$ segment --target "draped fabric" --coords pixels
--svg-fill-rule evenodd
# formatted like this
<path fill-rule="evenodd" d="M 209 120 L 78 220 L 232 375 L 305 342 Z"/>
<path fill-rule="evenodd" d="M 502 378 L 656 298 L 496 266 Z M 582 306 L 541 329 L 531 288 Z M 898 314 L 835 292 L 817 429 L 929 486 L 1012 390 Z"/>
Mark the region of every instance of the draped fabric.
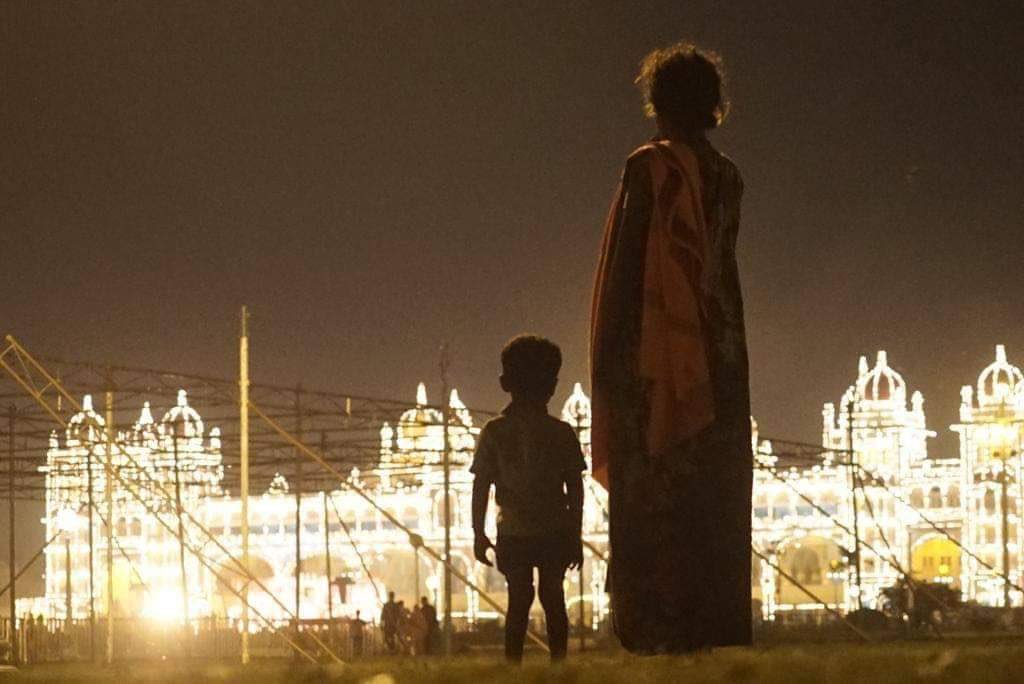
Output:
<path fill-rule="evenodd" d="M 752 479 L 748 367 L 741 296 L 735 249 L 743 184 L 735 166 L 703 139 L 688 144 L 659 142 L 642 147 L 630 156 L 606 227 L 593 308 L 591 364 L 593 403 L 592 450 L 595 476 L 609 488 L 611 565 L 609 579 L 615 630 L 626 649 L 640 653 L 684 652 L 711 646 L 749 643 L 751 638 L 750 548 L 750 499 Z"/>
<path fill-rule="evenodd" d="M 648 419 L 645 432 L 648 453 L 656 457 L 711 424 L 715 414 L 703 330 L 707 283 L 702 279 L 709 243 L 702 204 L 699 166 L 696 157 L 687 146 L 661 141 L 640 147 L 629 159 L 634 163 L 646 164 L 651 177 L 654 198 L 645 249 L 639 347 L 639 373 L 648 385 Z M 614 261 L 609 253 L 619 240 L 618 229 L 622 221 L 624 186 L 620 186 L 605 228 L 605 246 L 598 272 L 593 306 L 592 347 L 595 357 L 602 355 L 608 324 L 608 305 L 616 293 L 612 290 Z M 595 477 L 606 487 L 609 442 L 607 412 L 612 400 L 603 382 L 592 386 L 594 410 L 600 412 L 604 420 L 596 420 L 591 450 Z"/>

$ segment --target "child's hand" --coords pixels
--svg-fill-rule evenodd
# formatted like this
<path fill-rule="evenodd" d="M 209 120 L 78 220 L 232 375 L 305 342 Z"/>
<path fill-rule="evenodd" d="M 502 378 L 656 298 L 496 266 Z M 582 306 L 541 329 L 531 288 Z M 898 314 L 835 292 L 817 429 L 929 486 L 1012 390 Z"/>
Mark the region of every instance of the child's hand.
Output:
<path fill-rule="evenodd" d="M 582 541 L 580 541 L 575 548 L 567 569 L 574 570 L 582 569 L 583 561 L 583 554 Z"/>
<path fill-rule="evenodd" d="M 479 534 L 475 536 L 474 543 L 474 555 L 477 561 L 487 566 L 493 566 L 492 562 L 488 559 L 487 554 L 488 549 L 495 548 L 494 545 L 485 534 Z"/>

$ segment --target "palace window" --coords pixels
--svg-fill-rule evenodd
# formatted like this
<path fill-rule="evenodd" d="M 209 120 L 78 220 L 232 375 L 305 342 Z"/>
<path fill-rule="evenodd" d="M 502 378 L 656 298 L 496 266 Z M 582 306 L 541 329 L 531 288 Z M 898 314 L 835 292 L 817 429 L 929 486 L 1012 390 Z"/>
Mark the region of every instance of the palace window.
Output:
<path fill-rule="evenodd" d="M 960 507 L 960 496 L 958 487 L 954 486 L 949 487 L 947 494 L 947 505 L 953 508 Z"/>

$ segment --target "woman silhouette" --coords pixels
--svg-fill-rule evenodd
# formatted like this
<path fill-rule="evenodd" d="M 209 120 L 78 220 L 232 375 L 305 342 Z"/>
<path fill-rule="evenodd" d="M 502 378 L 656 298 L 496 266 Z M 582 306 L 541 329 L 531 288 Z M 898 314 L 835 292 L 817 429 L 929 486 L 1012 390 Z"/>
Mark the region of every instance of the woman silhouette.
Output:
<path fill-rule="evenodd" d="M 717 57 L 687 43 L 652 52 L 644 59 L 637 81 L 643 91 L 647 113 L 657 121 L 657 137 L 629 156 L 608 220 L 595 288 L 592 325 L 593 463 L 595 477 L 608 487 L 610 496 L 611 593 L 615 630 L 626 649 L 641 653 L 685 652 L 718 645 L 747 644 L 751 639 L 750 544 L 752 464 L 747 349 L 735 248 L 743 184 L 736 166 L 709 144 L 705 133 L 721 124 L 726 108 L 721 94 L 722 74 Z"/>

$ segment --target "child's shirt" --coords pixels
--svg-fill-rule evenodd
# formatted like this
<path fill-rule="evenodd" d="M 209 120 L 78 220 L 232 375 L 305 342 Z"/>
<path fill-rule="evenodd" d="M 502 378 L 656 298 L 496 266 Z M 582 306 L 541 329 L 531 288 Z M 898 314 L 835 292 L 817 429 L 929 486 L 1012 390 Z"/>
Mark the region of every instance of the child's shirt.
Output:
<path fill-rule="evenodd" d="M 513 402 L 502 411 L 501 415 L 487 422 L 480 433 L 471 471 L 475 476 L 495 485 L 498 510 L 497 523 L 499 536 L 534 537 L 575 531 L 576 523 L 570 511 L 564 484 L 569 478 L 577 477 L 586 467 L 578 439 L 570 425 L 549 415 L 545 408 Z"/>

